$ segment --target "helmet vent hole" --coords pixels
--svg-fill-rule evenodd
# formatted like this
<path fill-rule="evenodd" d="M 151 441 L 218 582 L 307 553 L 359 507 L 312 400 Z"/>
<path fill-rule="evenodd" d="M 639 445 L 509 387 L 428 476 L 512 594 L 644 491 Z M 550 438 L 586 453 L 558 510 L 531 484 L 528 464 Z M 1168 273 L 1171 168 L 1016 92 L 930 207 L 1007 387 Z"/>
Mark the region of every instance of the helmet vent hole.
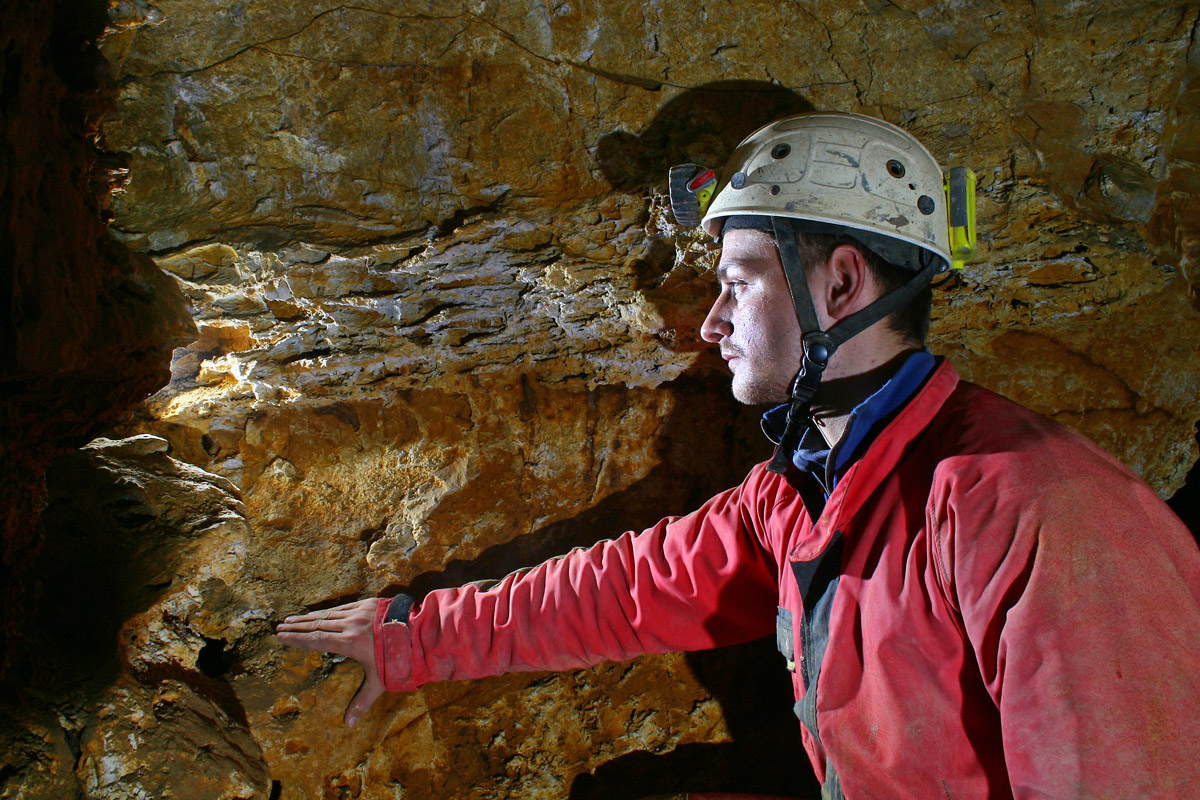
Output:
<path fill-rule="evenodd" d="M 790 145 L 786 143 L 782 143 L 775 146 L 772 150 L 771 154 L 774 159 L 782 159 L 788 156 L 791 151 Z"/>
<path fill-rule="evenodd" d="M 772 185 L 769 190 L 769 193 L 774 196 L 779 194 L 781 190 L 779 185 Z"/>
<path fill-rule="evenodd" d="M 887 162 L 886 167 L 889 174 L 895 178 L 902 178 L 906 173 L 905 166 L 899 160 L 892 159 Z"/>
<path fill-rule="evenodd" d="M 742 189 L 745 185 L 746 177 L 744 173 L 739 171 L 732 176 L 730 183 L 733 189 L 738 190 Z"/>
<path fill-rule="evenodd" d="M 921 213 L 925 215 L 929 215 L 933 213 L 935 206 L 934 200 L 927 195 L 922 195 L 918 200 L 918 208 Z"/>
<path fill-rule="evenodd" d="M 915 184 L 910 183 L 909 185 L 908 183 L 908 188 L 915 191 L 917 189 L 916 188 Z"/>

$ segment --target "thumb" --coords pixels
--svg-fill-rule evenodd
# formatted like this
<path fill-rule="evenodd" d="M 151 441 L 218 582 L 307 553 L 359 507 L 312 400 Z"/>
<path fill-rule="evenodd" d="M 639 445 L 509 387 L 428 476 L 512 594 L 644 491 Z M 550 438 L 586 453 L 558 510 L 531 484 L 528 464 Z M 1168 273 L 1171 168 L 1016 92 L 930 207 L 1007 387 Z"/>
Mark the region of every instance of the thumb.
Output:
<path fill-rule="evenodd" d="M 362 684 L 347 708 L 344 718 L 345 724 L 350 727 L 354 727 L 358 721 L 384 692 L 383 685 L 374 669 L 367 669 Z"/>

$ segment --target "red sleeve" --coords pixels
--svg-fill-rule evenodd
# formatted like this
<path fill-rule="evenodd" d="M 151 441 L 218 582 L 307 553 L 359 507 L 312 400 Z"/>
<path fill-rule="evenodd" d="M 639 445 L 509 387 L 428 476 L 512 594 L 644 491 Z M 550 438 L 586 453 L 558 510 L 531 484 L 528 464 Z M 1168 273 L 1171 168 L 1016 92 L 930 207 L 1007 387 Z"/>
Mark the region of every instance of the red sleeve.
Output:
<path fill-rule="evenodd" d="M 772 632 L 778 591 L 776 563 L 756 531 L 761 531 L 743 485 L 718 495 L 689 516 L 666 520 L 639 534 L 626 534 L 511 575 L 486 588 L 475 585 L 431 592 L 413 609 L 408 624 L 387 622 L 377 615 L 376 632 L 380 676 L 389 691 L 407 691 L 430 681 L 469 679 L 515 671 L 562 670 L 629 659 L 641 654 L 702 649 L 756 639 Z"/>
<path fill-rule="evenodd" d="M 1189 532 L 1146 485 L 1090 443 L 1054 441 L 1037 443 L 1036 453 L 1022 447 L 955 460 L 941 515 L 944 567 L 983 680 L 998 709 L 1006 762 L 1014 798 L 1200 797 L 1200 555 Z"/>

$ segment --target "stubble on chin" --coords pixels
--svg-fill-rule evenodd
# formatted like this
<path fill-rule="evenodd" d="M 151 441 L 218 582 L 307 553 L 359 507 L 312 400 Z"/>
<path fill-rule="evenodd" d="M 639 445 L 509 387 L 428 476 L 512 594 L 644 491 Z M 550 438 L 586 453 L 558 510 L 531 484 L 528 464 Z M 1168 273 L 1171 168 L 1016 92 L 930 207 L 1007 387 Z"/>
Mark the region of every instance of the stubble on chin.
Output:
<path fill-rule="evenodd" d="M 739 402 L 748 405 L 776 405 L 786 402 L 789 398 L 788 387 L 766 380 L 752 376 L 742 377 L 735 374 L 733 378 L 731 387 L 734 398 Z"/>

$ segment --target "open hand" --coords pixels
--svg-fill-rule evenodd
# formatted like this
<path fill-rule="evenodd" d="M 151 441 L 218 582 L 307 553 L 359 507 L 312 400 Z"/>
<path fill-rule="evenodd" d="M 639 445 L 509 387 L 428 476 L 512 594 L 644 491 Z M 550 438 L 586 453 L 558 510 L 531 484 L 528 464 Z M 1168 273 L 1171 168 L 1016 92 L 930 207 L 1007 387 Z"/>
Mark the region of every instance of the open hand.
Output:
<path fill-rule="evenodd" d="M 353 658 L 363 667 L 365 673 L 363 682 L 345 712 L 344 721 L 350 727 L 355 726 L 358 720 L 384 692 L 376 667 L 374 635 L 374 618 L 379 600 L 373 598 L 361 600 L 335 607 L 287 617 L 277 628 L 277 636 L 284 644 L 305 649 L 338 654 Z"/>

